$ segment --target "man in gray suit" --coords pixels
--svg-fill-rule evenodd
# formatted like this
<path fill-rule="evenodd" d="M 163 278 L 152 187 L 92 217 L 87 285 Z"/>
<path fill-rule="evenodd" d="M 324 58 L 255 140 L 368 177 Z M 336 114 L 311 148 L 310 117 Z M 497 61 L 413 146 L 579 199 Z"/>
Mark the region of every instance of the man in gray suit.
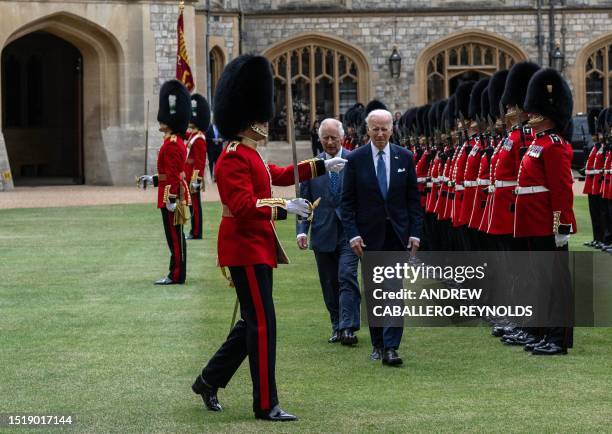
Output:
<path fill-rule="evenodd" d="M 311 228 L 310 246 L 314 252 L 325 304 L 329 313 L 332 325 L 332 335 L 327 342 L 333 343 L 340 342 L 344 345 L 353 345 L 358 342 L 355 333 L 360 327 L 360 295 L 357 274 L 358 258 L 350 247 L 341 222 L 339 209 L 341 198 L 343 171 L 338 174 L 333 173 L 303 182 L 300 186 L 300 196 L 312 202 L 320 198 L 320 202 L 316 210 L 312 221 L 299 221 L 296 228 L 298 248 L 303 249 L 308 248 L 308 232 Z M 319 137 L 325 151 L 316 157 L 328 159 L 338 156 L 345 158 L 350 153 L 341 146 L 344 136 L 342 123 L 335 119 L 327 118 L 319 126 Z"/>

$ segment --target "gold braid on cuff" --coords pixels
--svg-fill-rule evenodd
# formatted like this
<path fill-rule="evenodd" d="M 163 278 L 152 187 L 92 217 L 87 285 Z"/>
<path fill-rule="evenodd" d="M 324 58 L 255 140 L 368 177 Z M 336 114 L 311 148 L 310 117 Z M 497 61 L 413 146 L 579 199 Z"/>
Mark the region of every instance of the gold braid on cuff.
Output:
<path fill-rule="evenodd" d="M 311 173 L 311 177 L 314 178 L 319 176 L 319 174 L 317 170 L 317 161 L 322 160 L 317 158 L 313 158 L 311 159 L 303 160 L 298 163 L 298 166 L 302 164 L 308 163 L 310 166 Z"/>
<path fill-rule="evenodd" d="M 561 211 L 554 211 L 553 214 L 553 234 L 558 234 L 559 232 L 560 221 L 561 215 Z"/>
<path fill-rule="evenodd" d="M 278 208 L 287 209 L 287 200 L 280 198 L 267 198 L 265 199 L 258 199 L 256 203 L 256 208 L 263 207 L 267 207 L 271 208 L 271 220 L 278 220 Z"/>

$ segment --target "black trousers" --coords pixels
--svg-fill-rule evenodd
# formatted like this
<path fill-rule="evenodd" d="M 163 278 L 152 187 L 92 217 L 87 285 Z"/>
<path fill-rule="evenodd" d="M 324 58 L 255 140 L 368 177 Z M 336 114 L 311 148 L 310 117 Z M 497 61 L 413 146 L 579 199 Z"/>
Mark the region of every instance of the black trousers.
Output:
<path fill-rule="evenodd" d="M 273 279 L 271 266 L 260 264 L 247 266 L 229 267 L 240 305 L 241 318 L 231 330 L 226 340 L 202 370 L 202 377 L 210 386 L 225 388 L 243 361 L 248 356 L 253 389 L 253 411 L 266 411 L 278 404 L 275 376 L 276 334 L 276 320 L 272 294 Z"/>
<path fill-rule="evenodd" d="M 602 198 L 601 201 L 602 218 L 603 234 L 603 242 L 608 245 L 612 245 L 612 200 Z"/>
<path fill-rule="evenodd" d="M 182 225 L 174 225 L 174 213 L 169 211 L 165 208 L 161 208 L 161 211 L 165 234 L 170 253 L 170 261 L 168 278 L 169 278 L 175 282 L 184 283 L 186 278 L 186 266 L 187 256 L 186 243 Z"/>
<path fill-rule="evenodd" d="M 538 330 L 533 328 L 525 329 L 531 333 L 543 335 L 547 342 L 552 342 L 566 349 L 573 347 L 573 327 L 545 327 Z M 545 236 L 518 238 L 516 242 L 519 250 L 530 251 L 558 251 L 565 252 L 569 249 L 567 245 L 560 248 L 556 247 L 554 235 Z M 564 288 L 571 288 L 571 275 L 567 261 L 567 256 L 561 255 L 554 259 L 556 263 L 551 265 L 558 279 L 564 279 L 563 285 L 559 285 L 558 291 Z M 564 296 L 569 297 L 566 293 Z"/>
<path fill-rule="evenodd" d="M 190 235 L 195 239 L 202 239 L 202 213 L 201 194 L 199 190 L 195 193 L 191 193 L 191 199 L 192 205 L 190 206 L 191 214 L 191 226 Z M 201 181 L 204 182 L 204 180 Z"/>
<path fill-rule="evenodd" d="M 589 212 L 592 225 L 593 236 L 593 240 L 603 242 L 604 232 L 604 228 L 603 223 L 601 219 L 602 214 L 601 209 L 602 203 L 602 199 L 601 195 L 595 195 L 589 194 L 588 197 Z"/>

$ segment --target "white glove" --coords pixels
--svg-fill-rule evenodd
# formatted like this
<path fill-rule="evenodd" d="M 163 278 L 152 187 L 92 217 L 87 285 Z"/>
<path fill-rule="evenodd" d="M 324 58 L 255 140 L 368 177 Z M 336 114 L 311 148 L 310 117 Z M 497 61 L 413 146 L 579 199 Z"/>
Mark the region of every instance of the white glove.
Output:
<path fill-rule="evenodd" d="M 324 161 L 325 165 L 326 171 L 330 171 L 338 173 L 343 169 L 347 161 L 347 160 L 340 157 L 335 157 Z"/>
<path fill-rule="evenodd" d="M 291 214 L 295 214 L 299 216 L 304 218 L 308 218 L 312 212 L 312 208 L 310 204 L 306 199 L 301 198 L 292 199 L 287 201 L 287 212 Z"/>
<path fill-rule="evenodd" d="M 570 237 L 570 235 L 568 234 L 564 235 L 560 234 L 555 234 L 555 243 L 558 248 L 562 247 L 568 244 Z"/>
<path fill-rule="evenodd" d="M 139 177 L 138 181 L 138 185 L 141 189 L 142 188 L 146 185 L 144 184 L 149 184 L 149 185 L 153 184 L 153 176 L 149 175 L 143 175 Z"/>
<path fill-rule="evenodd" d="M 202 183 L 196 182 L 192 182 L 191 185 L 194 190 L 196 190 L 200 188 L 201 184 Z"/>
<path fill-rule="evenodd" d="M 302 250 L 304 250 L 308 248 L 308 238 L 306 234 L 305 233 L 301 233 L 297 235 L 296 239 L 298 247 Z"/>
<path fill-rule="evenodd" d="M 166 202 L 166 209 L 171 212 L 174 212 L 176 209 L 176 203 L 170 202 Z"/>

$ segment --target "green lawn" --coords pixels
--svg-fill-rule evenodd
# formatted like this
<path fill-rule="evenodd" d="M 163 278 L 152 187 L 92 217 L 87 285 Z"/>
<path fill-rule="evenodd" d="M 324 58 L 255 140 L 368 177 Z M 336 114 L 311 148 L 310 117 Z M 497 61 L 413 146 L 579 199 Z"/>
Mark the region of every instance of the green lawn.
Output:
<path fill-rule="evenodd" d="M 0 413 L 71 414 L 76 418 L 76 432 L 375 432 L 612 432 L 612 329 L 577 329 L 575 337 L 576 347 L 568 357 L 540 358 L 527 355 L 521 348 L 504 347 L 483 328 L 422 328 L 406 330 L 400 352 L 405 362 L 401 369 L 386 368 L 368 360 L 370 347 L 367 329 L 359 332 L 360 344 L 354 349 L 326 343 L 329 328 L 312 253 L 295 249 L 292 222 L 279 223 L 279 231 L 293 263 L 275 271 L 275 294 L 278 322 L 277 380 L 281 405 L 301 418 L 296 424 L 272 424 L 254 420 L 251 411 L 251 385 L 246 362 L 220 398 L 226 410 L 219 414 L 203 411 L 200 399 L 191 393 L 190 385 L 202 366 L 227 335 L 235 296 L 215 266 L 215 240 L 220 211 L 219 203 L 206 203 L 205 208 L 205 240 L 188 243 L 188 283 L 183 286 L 155 287 L 152 282 L 166 273 L 168 257 L 160 216 L 154 205 L 107 206 L 61 209 L 0 210 Z M 571 239 L 575 249 L 590 237 L 584 197 L 575 200 L 581 233 Z"/>

